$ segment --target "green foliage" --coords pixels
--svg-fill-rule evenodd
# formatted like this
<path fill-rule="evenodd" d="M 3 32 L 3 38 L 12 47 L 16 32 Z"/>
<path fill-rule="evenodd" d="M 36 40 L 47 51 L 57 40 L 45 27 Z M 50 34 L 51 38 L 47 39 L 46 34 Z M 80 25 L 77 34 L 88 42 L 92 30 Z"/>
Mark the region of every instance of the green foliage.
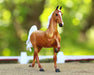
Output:
<path fill-rule="evenodd" d="M 63 6 L 61 11 L 63 12 L 63 16 L 62 16 L 64 23 L 64 27 L 58 29 L 60 33 L 61 37 L 61 51 L 63 51 L 65 55 L 94 55 L 94 34 L 94 29 L 93 27 L 87 31 L 86 35 L 88 39 L 85 41 L 79 41 L 82 39 L 80 35 L 81 29 L 83 29 L 84 25 L 86 24 L 86 20 L 88 17 L 91 11 L 91 8 L 92 0 L 46 0 L 43 12 L 40 16 L 39 18 L 41 22 L 42 26 L 43 27 L 39 30 L 45 31 L 47 28 L 48 16 L 52 13 L 50 12 L 54 11 L 57 5 Z M 0 55 L 7 56 L 21 55 L 20 54 L 21 51 L 26 51 L 25 48 L 26 47 L 25 42 L 27 39 L 27 32 L 29 32 L 25 29 L 24 28 L 29 26 L 27 24 L 23 25 L 26 20 L 26 15 L 29 15 L 28 18 L 29 20 L 30 15 L 30 14 L 34 14 L 34 13 L 31 9 L 30 5 L 34 4 L 35 2 L 37 3 L 43 1 L 41 0 L 1 0 L 0 3 Z M 40 55 L 52 55 L 53 53 L 53 49 L 47 48 L 43 48 L 39 54 Z M 18 25 L 22 24 L 22 31 L 18 29 L 20 31 L 16 32 L 18 31 L 14 28 Z M 27 51 L 28 55 L 33 55 L 34 50 L 33 48 L 32 52 Z M 15 20 L 18 24 L 17 25 L 13 25 L 15 24 Z M 37 16 L 38 15 L 34 16 L 37 17 Z"/>
<path fill-rule="evenodd" d="M 79 1 L 75 0 L 52 0 L 50 1 L 45 6 L 45 8 L 41 16 L 40 15 L 40 19 L 42 23 L 42 25 L 46 25 L 45 24 L 47 25 L 47 20 L 48 18 L 43 16 L 47 15 L 45 16 L 47 16 L 51 14 L 52 10 L 54 11 L 56 6 L 59 5 L 63 6 L 62 13 L 63 11 L 63 16 L 62 16 L 64 23 L 64 28 L 62 28 L 62 32 L 63 31 L 61 34 L 62 39 L 61 42 L 61 51 L 63 51 L 65 55 L 94 55 L 93 53 L 94 47 L 93 48 L 94 43 L 92 44 L 89 44 L 93 42 L 89 42 L 87 39 L 85 42 L 81 42 L 80 39 L 81 39 L 80 36 L 81 30 L 83 27 L 83 21 L 85 21 L 89 14 L 91 10 L 91 0 L 77 0 Z M 87 37 L 89 37 L 90 39 L 89 33 L 87 33 Z M 93 29 L 92 31 L 91 31 L 93 35 L 94 34 Z M 94 41 L 94 36 L 92 35 L 92 39 L 93 37 L 92 41 L 93 39 Z M 45 50 L 44 48 L 42 51 Z M 49 12 L 48 10 L 49 8 Z M 92 45 L 92 47 L 90 46 Z"/>

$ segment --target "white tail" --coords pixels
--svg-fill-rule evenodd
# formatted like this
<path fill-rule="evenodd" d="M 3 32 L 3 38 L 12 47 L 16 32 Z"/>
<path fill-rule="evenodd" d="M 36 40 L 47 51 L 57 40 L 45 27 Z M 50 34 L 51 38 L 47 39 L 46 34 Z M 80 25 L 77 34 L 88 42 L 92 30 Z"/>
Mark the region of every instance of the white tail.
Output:
<path fill-rule="evenodd" d="M 37 29 L 36 25 L 34 25 L 30 28 L 29 32 L 28 39 L 26 42 L 26 46 L 27 44 L 26 49 L 27 50 L 32 51 L 31 47 L 33 47 L 31 42 L 30 39 L 31 34 L 35 31 L 37 31 Z"/>

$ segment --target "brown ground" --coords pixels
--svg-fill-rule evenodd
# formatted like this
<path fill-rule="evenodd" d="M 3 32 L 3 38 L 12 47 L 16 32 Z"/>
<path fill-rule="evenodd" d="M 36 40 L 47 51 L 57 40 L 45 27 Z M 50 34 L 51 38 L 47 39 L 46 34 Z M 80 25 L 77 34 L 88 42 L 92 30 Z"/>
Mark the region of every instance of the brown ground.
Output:
<path fill-rule="evenodd" d="M 0 75 L 94 75 L 94 63 L 81 63 L 75 62 L 77 63 L 72 63 L 58 64 L 58 68 L 62 71 L 60 73 L 56 73 L 53 66 L 55 65 L 52 63 L 41 63 L 42 66 L 45 70 L 45 72 L 40 72 L 38 68 L 38 67 L 37 63 L 34 68 L 30 67 L 28 67 L 29 64 L 22 65 L 20 64 L 0 64 Z"/>

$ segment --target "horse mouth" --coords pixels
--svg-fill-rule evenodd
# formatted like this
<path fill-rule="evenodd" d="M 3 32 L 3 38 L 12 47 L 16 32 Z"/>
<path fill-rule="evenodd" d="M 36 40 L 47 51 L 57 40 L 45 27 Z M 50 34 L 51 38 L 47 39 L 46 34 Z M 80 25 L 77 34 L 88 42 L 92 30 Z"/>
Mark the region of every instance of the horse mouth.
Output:
<path fill-rule="evenodd" d="M 63 24 L 61 23 L 59 23 L 59 27 L 63 27 Z"/>

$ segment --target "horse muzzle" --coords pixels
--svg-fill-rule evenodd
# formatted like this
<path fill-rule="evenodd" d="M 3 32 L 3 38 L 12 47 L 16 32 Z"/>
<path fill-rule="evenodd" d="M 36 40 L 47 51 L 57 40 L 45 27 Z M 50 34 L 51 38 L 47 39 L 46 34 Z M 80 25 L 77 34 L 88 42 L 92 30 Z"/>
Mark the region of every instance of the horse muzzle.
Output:
<path fill-rule="evenodd" d="M 64 23 L 59 23 L 59 27 L 63 27 L 64 25 Z"/>

